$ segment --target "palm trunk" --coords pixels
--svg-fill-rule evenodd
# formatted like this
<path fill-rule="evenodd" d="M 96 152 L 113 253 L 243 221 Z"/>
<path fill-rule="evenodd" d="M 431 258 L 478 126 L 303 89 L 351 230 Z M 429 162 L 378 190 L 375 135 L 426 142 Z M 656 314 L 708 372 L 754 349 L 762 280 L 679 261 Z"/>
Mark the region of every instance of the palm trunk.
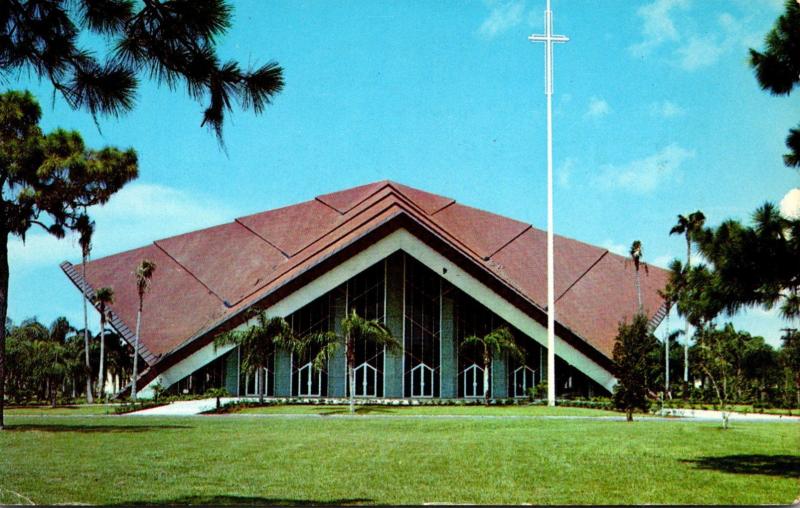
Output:
<path fill-rule="evenodd" d="M 351 414 L 355 414 L 355 372 L 352 364 L 348 366 L 348 373 L 349 377 L 350 387 L 349 409 Z"/>
<path fill-rule="evenodd" d="M 671 400 L 670 391 L 670 364 L 669 341 L 669 329 L 666 330 L 667 336 L 665 339 L 665 395 L 664 393 L 665 399 L 669 396 Z"/>
<path fill-rule="evenodd" d="M 104 347 L 105 313 L 105 309 L 101 307 L 100 336 L 100 358 L 99 363 L 98 386 L 98 395 L 104 398 L 105 390 L 105 385 L 104 354 L 105 356 Z"/>
<path fill-rule="evenodd" d="M 86 400 L 89 404 L 93 403 L 91 372 L 89 349 L 88 314 L 88 308 L 87 303 L 88 295 L 85 289 L 83 291 L 83 307 L 84 329 L 83 333 L 84 337 L 85 355 L 85 361 L 87 370 L 86 379 Z M 84 251 L 82 267 L 83 277 L 84 284 L 88 284 L 86 277 L 86 264 L 88 260 L 88 257 Z"/>
<path fill-rule="evenodd" d="M 142 309 L 141 298 L 137 315 L 136 332 L 135 336 L 133 364 L 132 379 L 131 398 L 135 403 L 137 396 L 137 389 L 138 359 L 139 339 Z"/>
<path fill-rule="evenodd" d="M 349 406 L 350 414 L 355 414 L 355 373 L 354 369 L 355 357 L 354 344 L 351 338 L 347 336 L 346 349 L 346 358 L 348 371 L 349 385 Z"/>
<path fill-rule="evenodd" d="M 485 405 L 489 405 L 490 400 L 489 379 L 489 372 L 490 364 L 491 360 L 488 354 L 484 353 L 483 378 L 483 385 Z"/>
<path fill-rule="evenodd" d="M 640 277 L 639 268 L 637 265 L 635 273 L 635 284 L 637 296 L 638 308 L 638 312 L 642 313 L 643 309 L 643 304 L 641 290 Z"/>
<path fill-rule="evenodd" d="M 689 372 L 689 324 L 688 319 L 685 320 L 684 335 L 685 342 L 684 347 L 684 382 L 688 392 Z M 687 232 L 687 272 L 691 265 L 691 242 Z M 686 394 L 684 394 L 684 398 L 686 398 Z"/>
<path fill-rule="evenodd" d="M 258 388 L 259 404 L 263 405 L 264 401 L 264 385 L 267 378 L 262 378 L 263 373 L 264 374 L 263 370 L 260 366 L 256 371 L 256 379 L 258 384 Z"/>
<path fill-rule="evenodd" d="M 5 379 L 5 354 L 7 307 L 7 299 L 9 283 L 8 248 L 8 232 L 4 230 L 0 232 L 0 319 L 3 321 L 0 324 L 0 430 L 4 429 L 4 419 Z"/>

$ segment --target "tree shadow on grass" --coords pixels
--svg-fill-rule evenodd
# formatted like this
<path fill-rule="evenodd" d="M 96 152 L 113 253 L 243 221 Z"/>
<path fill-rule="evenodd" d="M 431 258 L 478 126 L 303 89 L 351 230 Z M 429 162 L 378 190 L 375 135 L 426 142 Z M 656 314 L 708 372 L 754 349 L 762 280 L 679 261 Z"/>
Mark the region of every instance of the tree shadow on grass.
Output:
<path fill-rule="evenodd" d="M 800 477 L 800 455 L 772 455 L 750 454 L 741 454 L 739 455 L 713 456 L 702 457 L 692 460 L 682 460 L 683 463 L 693 464 L 697 469 L 713 470 L 737 474 L 754 474 L 774 476 L 781 476 L 787 478 L 795 478 Z"/>
<path fill-rule="evenodd" d="M 305 506 L 348 505 L 373 504 L 373 500 L 360 498 L 346 499 L 292 499 L 257 497 L 229 495 L 213 495 L 207 496 L 198 495 L 194 496 L 186 496 L 165 500 L 141 500 L 127 501 L 117 504 L 117 506 L 160 505 L 168 506 L 175 505 L 218 505 L 241 506 L 261 506 L 265 505 L 274 506 Z"/>
<path fill-rule="evenodd" d="M 189 429 L 194 427 L 186 425 L 73 425 L 67 424 L 63 425 L 49 424 L 15 424 L 6 426 L 4 432 L 50 432 L 54 433 L 63 432 L 86 433 L 138 433 L 169 429 Z"/>

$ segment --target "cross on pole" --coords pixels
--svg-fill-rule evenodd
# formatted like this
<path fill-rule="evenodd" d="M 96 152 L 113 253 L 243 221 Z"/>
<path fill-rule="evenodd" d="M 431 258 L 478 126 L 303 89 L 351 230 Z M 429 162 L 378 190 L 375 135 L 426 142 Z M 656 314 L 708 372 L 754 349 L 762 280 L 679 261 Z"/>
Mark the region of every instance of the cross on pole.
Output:
<path fill-rule="evenodd" d="M 547 294 L 548 348 L 548 374 L 547 378 L 548 394 L 548 405 L 555 406 L 555 335 L 554 331 L 555 319 L 554 272 L 553 233 L 553 186 L 552 121 L 553 64 L 553 43 L 566 43 L 569 39 L 565 35 L 553 35 L 552 12 L 550 6 L 550 0 L 547 0 L 544 16 L 544 34 L 535 34 L 528 37 L 531 42 L 543 42 L 545 46 L 545 92 L 547 99 L 547 208 L 548 212 L 547 227 Z"/>

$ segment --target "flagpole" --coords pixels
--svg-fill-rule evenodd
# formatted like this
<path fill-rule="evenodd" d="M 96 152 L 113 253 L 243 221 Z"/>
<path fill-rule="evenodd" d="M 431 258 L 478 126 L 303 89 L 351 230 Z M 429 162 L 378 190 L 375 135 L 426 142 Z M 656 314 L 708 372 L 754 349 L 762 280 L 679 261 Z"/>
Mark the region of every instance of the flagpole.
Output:
<path fill-rule="evenodd" d="M 547 104 L 547 243 L 547 333 L 548 365 L 547 373 L 548 401 L 548 406 L 556 406 L 555 358 L 555 302 L 554 279 L 554 251 L 553 196 L 553 152 L 552 103 L 553 81 L 553 43 L 563 43 L 569 40 L 565 35 L 553 35 L 552 26 L 552 12 L 550 6 L 550 0 L 547 0 L 544 19 L 545 31 L 544 35 L 530 35 L 529 40 L 533 42 L 545 42 L 545 92 Z"/>

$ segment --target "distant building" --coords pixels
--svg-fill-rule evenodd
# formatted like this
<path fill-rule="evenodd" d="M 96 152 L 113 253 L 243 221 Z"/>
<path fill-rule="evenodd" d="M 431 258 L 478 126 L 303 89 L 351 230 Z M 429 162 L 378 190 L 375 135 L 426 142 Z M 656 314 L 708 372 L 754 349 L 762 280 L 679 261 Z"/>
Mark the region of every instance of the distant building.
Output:
<path fill-rule="evenodd" d="M 61 268 L 79 288 L 113 287 L 116 295 L 110 324 L 132 345 L 138 304 L 133 270 L 144 257 L 158 264 L 145 304 L 139 351 L 145 364 L 137 386 L 145 395 L 156 382 L 173 391 L 200 393 L 211 387 L 223 387 L 236 396 L 257 394 L 256 380 L 240 373 L 238 349 L 213 347 L 216 334 L 243 324 L 245 311 L 254 306 L 272 315 L 284 315 L 297 333 L 337 329 L 349 308 L 370 319 L 380 319 L 404 345 L 400 353 L 383 352 L 367 344 L 357 345 L 356 396 L 398 398 L 468 398 L 482 395 L 482 363 L 475 351 L 459 348 L 460 339 L 507 323 L 526 353 L 524 365 L 505 358 L 494 358 L 489 376 L 493 398 L 520 397 L 546 378 L 546 234 L 530 225 L 460 204 L 450 199 L 385 180 L 322 196 L 302 203 L 241 218 L 230 223 L 157 241 L 151 245 L 89 262 L 84 282 L 81 267 L 65 262 Z M 631 319 L 637 307 L 633 264 L 605 249 L 557 236 L 555 241 L 557 392 L 587 395 L 608 394 L 615 384 L 611 356 L 618 323 Z M 309 359 L 278 350 L 266 374 L 266 393 L 271 396 L 342 397 L 348 393 L 343 350 L 321 371 L 314 371 Z M 644 307 L 654 329 L 665 315 L 665 304 L 657 292 L 666 284 L 667 272 L 653 267 L 641 276 Z"/>

